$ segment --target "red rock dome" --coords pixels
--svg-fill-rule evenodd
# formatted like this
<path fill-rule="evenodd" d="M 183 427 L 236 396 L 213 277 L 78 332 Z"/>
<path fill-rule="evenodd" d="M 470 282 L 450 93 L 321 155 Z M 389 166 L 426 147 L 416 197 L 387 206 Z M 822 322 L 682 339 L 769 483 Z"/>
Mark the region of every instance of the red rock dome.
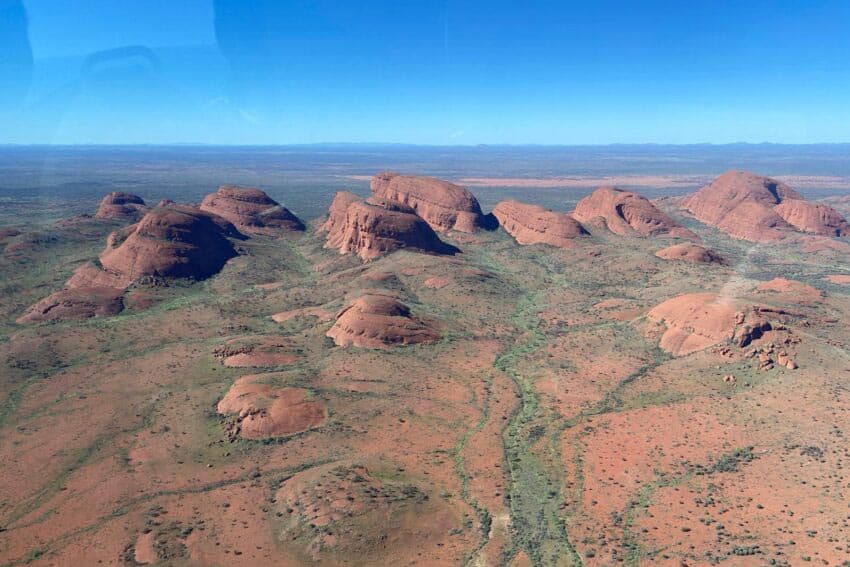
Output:
<path fill-rule="evenodd" d="M 723 174 L 710 183 L 682 201 L 682 205 L 701 222 L 716 227 L 734 237 L 755 242 L 774 242 L 796 231 L 807 232 L 825 236 L 844 236 L 850 231 L 846 220 L 836 211 L 827 205 L 810 203 L 783 182 L 744 171 L 733 170 Z"/>
<path fill-rule="evenodd" d="M 523 203 L 512 200 L 499 202 L 493 210 L 493 214 L 498 220 L 500 225 L 521 245 L 544 244 L 558 247 L 567 248 L 574 245 L 574 239 L 588 234 L 581 224 L 568 214 L 551 211 L 537 205 Z"/>
<path fill-rule="evenodd" d="M 145 204 L 144 200 L 139 196 L 123 192 L 112 192 L 103 197 L 94 217 L 100 219 L 130 221 L 138 221 L 149 209 Z"/>
<path fill-rule="evenodd" d="M 345 347 L 351 345 L 367 348 L 383 348 L 395 346 L 435 342 L 439 337 L 437 332 L 413 316 L 407 306 L 390 296 L 378 294 L 368 294 L 358 298 L 338 314 L 336 322 L 326 335 L 333 339 L 337 345 Z"/>
<path fill-rule="evenodd" d="M 327 221 L 322 225 L 321 230 L 328 231 L 326 247 L 337 249 L 342 253 L 354 253 L 364 260 L 370 260 L 392 251 L 404 248 L 432 254 L 453 254 L 457 252 L 456 248 L 441 241 L 432 228 L 408 206 L 400 203 L 376 197 L 364 201 L 352 193 L 342 192 L 337 194 L 330 207 Z"/>
<path fill-rule="evenodd" d="M 434 230 L 441 232 L 456 230 L 463 232 L 473 232 L 487 226 L 488 222 L 477 200 L 467 189 L 446 181 L 431 177 L 401 175 L 389 172 L 383 172 L 375 176 L 371 182 L 371 189 L 375 196 L 409 205 L 417 214 L 428 222 Z"/>
<path fill-rule="evenodd" d="M 242 231 L 257 234 L 274 234 L 284 231 L 304 231 L 304 224 L 295 215 L 272 199 L 264 192 L 258 189 L 227 185 L 219 188 L 217 192 L 207 195 L 200 205 L 200 209 L 220 216 L 229 221 Z"/>
<path fill-rule="evenodd" d="M 643 196 L 633 192 L 614 187 L 601 187 L 578 202 L 572 216 L 581 223 L 602 223 L 609 231 L 622 236 L 639 236 L 664 235 L 695 239 L 696 235 L 680 225 Z"/>

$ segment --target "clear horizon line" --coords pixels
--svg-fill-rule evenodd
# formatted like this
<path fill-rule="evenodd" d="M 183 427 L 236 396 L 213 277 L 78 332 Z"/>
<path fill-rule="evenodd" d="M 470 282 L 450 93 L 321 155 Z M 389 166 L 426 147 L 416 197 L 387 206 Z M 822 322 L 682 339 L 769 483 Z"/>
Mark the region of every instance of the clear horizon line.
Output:
<path fill-rule="evenodd" d="M 18 148 L 37 147 L 184 147 L 230 147 L 239 148 L 262 147 L 266 148 L 277 147 L 365 146 L 380 147 L 392 146 L 396 147 L 453 148 L 548 148 L 607 147 L 712 147 L 739 146 L 849 146 L 850 141 L 836 142 L 748 142 L 740 141 L 738 142 L 693 142 L 679 143 L 655 142 L 570 143 L 498 143 L 452 144 L 396 142 L 307 142 L 285 143 L 234 143 L 228 144 L 204 142 L 152 142 L 100 143 L 96 142 L 68 143 L 35 142 L 29 143 L 0 142 L 0 148 L 14 147 Z"/>

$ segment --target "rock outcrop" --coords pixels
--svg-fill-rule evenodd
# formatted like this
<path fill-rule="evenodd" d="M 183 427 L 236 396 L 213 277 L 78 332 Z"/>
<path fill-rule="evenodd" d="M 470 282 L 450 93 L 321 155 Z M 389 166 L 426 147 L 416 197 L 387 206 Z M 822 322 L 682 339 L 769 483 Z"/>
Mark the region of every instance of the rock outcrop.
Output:
<path fill-rule="evenodd" d="M 16 320 L 20 324 L 29 324 L 42 322 L 116 315 L 123 310 L 123 290 L 106 287 L 64 289 L 52 294 L 31 306 Z"/>
<path fill-rule="evenodd" d="M 442 242 L 428 223 L 418 216 L 412 208 L 403 204 L 374 196 L 365 201 L 350 192 L 339 192 L 330 206 L 328 220 L 320 227 L 327 232 L 326 248 L 338 249 L 342 254 L 354 253 L 364 260 L 371 260 L 389 252 L 404 248 L 432 254 L 453 254 L 458 252 L 457 248 Z"/>
<path fill-rule="evenodd" d="M 327 416 L 327 410 L 323 401 L 311 399 L 310 391 L 300 388 L 287 387 L 279 388 L 261 381 L 265 375 L 252 375 L 239 378 L 216 407 L 220 415 L 236 415 L 236 420 L 228 426 L 228 433 L 232 441 L 237 435 L 249 439 L 259 439 L 289 435 L 310 429 L 323 423 Z"/>
<path fill-rule="evenodd" d="M 336 322 L 326 334 L 339 346 L 346 347 L 350 345 L 367 348 L 384 348 L 395 346 L 434 342 L 439 339 L 439 334 L 432 328 L 414 317 L 407 306 L 390 296 L 378 294 L 369 294 L 359 297 L 337 315 Z"/>
<path fill-rule="evenodd" d="M 660 347 L 675 356 L 684 356 L 724 342 L 730 341 L 740 347 L 746 346 L 765 332 L 771 330 L 772 325 L 768 314 L 777 314 L 777 310 L 755 305 L 748 305 L 734 299 L 722 297 L 712 293 L 696 293 L 677 296 L 656 306 L 647 313 L 647 318 L 651 321 L 664 324 L 666 329 L 661 338 Z"/>
<path fill-rule="evenodd" d="M 286 365 L 295 362 L 298 358 L 290 344 L 285 340 L 273 335 L 261 336 L 243 337 L 232 339 L 222 346 L 215 349 L 214 355 L 219 358 L 224 366 L 238 368 L 265 368 Z"/>
<path fill-rule="evenodd" d="M 20 318 L 20 322 L 30 323 L 50 319 L 112 315 L 123 310 L 122 294 L 130 285 L 145 278 L 182 278 L 203 279 L 217 273 L 236 252 L 228 237 L 240 237 L 239 233 L 231 223 L 217 216 L 190 207 L 176 206 L 152 209 L 136 224 L 110 234 L 106 247 L 96 262 L 90 262 L 78 268 L 66 284 L 65 288 L 34 305 Z"/>
<path fill-rule="evenodd" d="M 204 279 L 218 272 L 228 260 L 236 255 L 233 245 L 227 237 L 239 235 L 233 225 L 219 217 L 190 207 L 173 206 L 150 211 L 140 222 L 126 230 L 113 233 L 108 240 L 106 249 L 100 254 L 100 264 L 107 273 L 119 275 L 127 284 L 145 277 L 181 278 Z"/>
<path fill-rule="evenodd" d="M 124 192 L 111 192 L 102 199 L 94 217 L 99 219 L 129 221 L 135 222 L 139 220 L 149 209 L 142 198 L 136 195 Z"/>
<path fill-rule="evenodd" d="M 557 247 L 568 248 L 574 246 L 574 239 L 588 234 L 582 225 L 568 214 L 551 211 L 537 205 L 523 203 L 512 200 L 499 202 L 493 210 L 493 214 L 498 220 L 500 225 L 521 245 L 546 244 Z"/>
<path fill-rule="evenodd" d="M 696 235 L 682 226 L 659 209 L 651 202 L 641 195 L 615 187 L 601 187 L 578 202 L 572 217 L 583 224 L 594 223 L 600 224 L 612 232 L 621 236 L 645 236 L 664 235 L 696 240 Z"/>
<path fill-rule="evenodd" d="M 439 232 L 454 230 L 470 233 L 482 228 L 489 228 L 491 222 L 482 212 L 478 201 L 467 189 L 446 181 L 431 177 L 401 175 L 389 172 L 383 172 L 375 176 L 371 182 L 371 189 L 375 196 L 402 203 L 409 206 L 435 230 Z"/>
<path fill-rule="evenodd" d="M 665 248 L 655 253 L 657 257 L 667 260 L 682 261 L 694 263 L 725 265 L 728 263 L 725 258 L 713 250 L 704 246 L 691 243 L 680 243 Z"/>
<path fill-rule="evenodd" d="M 755 242 L 774 242 L 797 231 L 807 232 L 827 236 L 842 236 L 848 233 L 848 223 L 839 213 L 827 205 L 810 203 L 783 182 L 744 171 L 733 170 L 723 174 L 709 184 L 682 200 L 682 206 L 703 223 L 716 227 L 734 237 Z"/>
<path fill-rule="evenodd" d="M 363 198 L 349 191 L 339 191 L 335 195 L 328 210 L 328 216 L 325 222 L 318 227 L 317 232 L 327 232 L 326 248 L 334 248 L 339 249 L 343 246 L 344 240 L 344 234 L 348 225 L 348 209 L 351 204 L 358 202 L 363 202 Z"/>
<path fill-rule="evenodd" d="M 823 298 L 823 294 L 816 288 L 798 281 L 792 280 L 785 278 L 779 277 L 762 283 L 757 286 L 756 291 L 765 294 L 776 294 L 781 295 L 784 303 L 794 303 L 807 304 L 817 302 Z"/>
<path fill-rule="evenodd" d="M 217 192 L 206 196 L 200 206 L 201 210 L 215 214 L 229 221 L 240 230 L 248 233 L 272 235 L 287 231 L 303 231 L 305 227 L 301 220 L 288 210 L 272 199 L 264 192 L 258 189 L 226 185 L 219 188 Z"/>
<path fill-rule="evenodd" d="M 850 225 L 847 221 L 838 211 L 827 205 L 796 199 L 790 199 L 782 202 L 774 208 L 775 212 L 789 224 L 799 231 L 823 236 L 842 237 L 850 234 Z"/>

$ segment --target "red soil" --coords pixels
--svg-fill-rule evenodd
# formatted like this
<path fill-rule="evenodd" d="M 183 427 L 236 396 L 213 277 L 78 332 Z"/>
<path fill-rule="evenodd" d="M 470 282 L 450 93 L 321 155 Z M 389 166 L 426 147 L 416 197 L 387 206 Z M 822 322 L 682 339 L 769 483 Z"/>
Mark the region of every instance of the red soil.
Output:
<path fill-rule="evenodd" d="M 840 274 L 838 275 L 827 275 L 824 279 L 832 283 L 839 284 L 850 284 L 850 275 Z"/>
<path fill-rule="evenodd" d="M 493 214 L 505 230 L 514 237 L 519 244 L 528 245 L 541 243 L 564 248 L 572 247 L 575 238 L 588 234 L 581 224 L 567 214 L 554 212 L 537 205 L 521 203 L 513 200 L 499 202 L 493 210 Z"/>
<path fill-rule="evenodd" d="M 279 324 L 297 317 L 315 317 L 320 322 L 326 322 L 334 319 L 334 313 L 321 308 L 304 308 L 281 312 L 271 316 L 273 320 Z"/>
<path fill-rule="evenodd" d="M 276 234 L 282 231 L 304 231 L 304 225 L 293 213 L 272 199 L 264 192 L 258 189 L 227 185 L 219 188 L 217 192 L 206 196 L 200 206 L 201 210 L 218 215 L 226 219 L 245 232 L 257 234 Z"/>
<path fill-rule="evenodd" d="M 448 277 L 442 276 L 436 276 L 425 279 L 423 283 L 424 283 L 425 287 L 433 289 L 440 289 L 450 284 L 452 280 Z"/>
<path fill-rule="evenodd" d="M 327 336 L 333 338 L 337 345 L 345 347 L 351 345 L 367 348 L 386 348 L 392 346 L 434 342 L 439 339 L 439 334 L 430 327 L 413 317 L 408 307 L 390 296 L 375 294 L 369 294 L 360 297 L 339 313 L 333 327 L 327 332 Z"/>
<path fill-rule="evenodd" d="M 217 406 L 218 412 L 223 415 L 237 414 L 237 420 L 230 430 L 232 436 L 238 434 L 247 439 L 257 439 L 284 436 L 310 429 L 323 423 L 327 416 L 327 411 L 323 402 L 309 399 L 310 391 L 299 388 L 279 388 L 260 382 L 264 375 L 250 375 L 238 379 Z"/>
<path fill-rule="evenodd" d="M 395 173 L 383 172 L 375 176 L 370 183 L 374 195 L 408 205 L 437 231 L 457 230 L 463 232 L 473 232 L 485 226 L 487 222 L 475 197 L 466 189 L 446 181 L 430 177 L 400 175 Z"/>
<path fill-rule="evenodd" d="M 644 197 L 636 193 L 613 187 L 602 187 L 578 202 L 572 216 L 581 223 L 597 222 L 597 218 L 613 233 L 623 236 L 636 236 L 665 235 L 696 239 L 696 235 L 680 225 Z"/>

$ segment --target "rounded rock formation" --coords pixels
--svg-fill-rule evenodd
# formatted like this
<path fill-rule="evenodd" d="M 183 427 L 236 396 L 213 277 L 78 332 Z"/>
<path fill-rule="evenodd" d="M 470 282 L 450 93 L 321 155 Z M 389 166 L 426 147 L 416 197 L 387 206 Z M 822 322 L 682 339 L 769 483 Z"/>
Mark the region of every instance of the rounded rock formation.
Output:
<path fill-rule="evenodd" d="M 80 266 L 66 283 L 65 289 L 55 293 L 32 306 L 18 321 L 24 323 L 31 323 L 47 320 L 114 315 L 123 309 L 123 293 L 130 285 L 146 277 L 181 278 L 203 279 L 217 273 L 236 252 L 228 237 L 241 237 L 234 226 L 218 216 L 189 207 L 175 205 L 170 207 L 152 209 L 138 223 L 111 233 L 107 239 L 107 245 L 97 262 L 90 262 Z"/>
<path fill-rule="evenodd" d="M 159 277 L 204 279 L 218 272 L 228 260 L 237 254 L 227 236 L 238 235 L 233 225 L 214 215 L 188 207 L 173 206 L 152 210 L 138 223 L 123 231 L 113 233 L 108 240 L 107 247 L 100 255 L 100 263 L 106 272 L 120 276 L 127 285 L 144 277 Z"/>
<path fill-rule="evenodd" d="M 662 249 L 654 254 L 658 257 L 666 260 L 683 261 L 694 263 L 726 265 L 727 261 L 718 253 L 706 247 L 691 243 L 681 243 Z"/>
<path fill-rule="evenodd" d="M 329 210 L 328 220 L 320 227 L 328 232 L 325 248 L 339 249 L 341 254 L 354 253 L 364 260 L 370 260 L 392 251 L 404 248 L 432 254 L 456 254 L 458 249 L 441 241 L 432 228 L 407 205 L 373 196 L 365 201 L 350 193 L 342 192 L 337 194 Z"/>
<path fill-rule="evenodd" d="M 454 230 L 470 233 L 482 228 L 487 228 L 489 224 L 476 198 L 467 189 L 446 181 L 431 177 L 401 175 L 390 172 L 381 172 L 371 180 L 371 189 L 375 196 L 408 205 L 434 229 L 439 232 Z"/>
<path fill-rule="evenodd" d="M 848 223 L 838 212 L 826 205 L 809 203 L 798 193 L 781 181 L 744 171 L 733 170 L 723 174 L 709 184 L 682 200 L 682 206 L 703 223 L 716 227 L 734 237 L 755 242 L 775 242 L 796 231 L 808 232 L 826 236 L 842 236 L 848 233 Z"/>
<path fill-rule="evenodd" d="M 221 361 L 224 366 L 238 368 L 263 368 L 279 366 L 293 363 L 298 359 L 289 343 L 274 335 L 266 336 L 243 337 L 230 340 L 224 345 L 213 352 Z"/>
<path fill-rule="evenodd" d="M 252 375 L 239 378 L 217 406 L 218 413 L 222 415 L 236 414 L 237 419 L 228 431 L 232 438 L 238 435 L 248 439 L 259 439 L 284 436 L 308 430 L 323 423 L 327 416 L 327 410 L 323 402 L 310 399 L 310 392 L 304 389 L 291 387 L 279 388 L 260 382 L 264 375 Z"/>
<path fill-rule="evenodd" d="M 439 334 L 429 326 L 423 323 L 413 316 L 407 306 L 390 296 L 378 294 L 368 294 L 360 297 L 338 314 L 336 322 L 326 334 L 339 346 L 346 347 L 350 345 L 366 348 L 384 348 L 395 346 L 436 342 L 439 338 Z"/>
<path fill-rule="evenodd" d="M 774 207 L 774 211 L 789 224 L 799 231 L 823 236 L 842 237 L 850 234 L 850 225 L 847 221 L 838 211 L 827 205 L 796 199 L 788 199 Z"/>
<path fill-rule="evenodd" d="M 615 187 L 601 187 L 578 202 L 572 217 L 582 223 L 591 223 L 600 218 L 609 231 L 622 236 L 641 236 L 664 235 L 692 239 L 697 238 L 695 234 L 681 226 L 642 195 Z"/>
<path fill-rule="evenodd" d="M 498 220 L 501 226 L 521 245 L 546 244 L 557 247 L 568 248 L 573 246 L 575 238 L 588 234 L 582 225 L 568 214 L 551 211 L 537 205 L 523 203 L 512 200 L 499 202 L 493 210 L 493 214 Z"/>
<path fill-rule="evenodd" d="M 18 324 L 27 324 L 68 319 L 115 316 L 123 310 L 123 290 L 105 287 L 82 288 L 64 289 L 52 294 L 29 307 L 26 312 L 17 319 Z"/>
<path fill-rule="evenodd" d="M 713 293 L 694 293 L 677 296 L 654 307 L 646 314 L 649 320 L 667 326 L 660 340 L 660 347 L 675 356 L 682 356 L 696 352 L 726 341 L 734 341 L 740 346 L 745 346 L 771 328 L 770 322 L 762 313 L 761 308 L 754 306 L 748 307 L 733 299 L 719 296 Z"/>
<path fill-rule="evenodd" d="M 445 511 L 448 505 L 443 499 L 430 498 L 425 488 L 415 483 L 415 478 L 408 477 L 403 468 L 376 461 L 365 464 L 351 460 L 308 468 L 293 475 L 274 494 L 276 514 L 281 519 L 280 538 L 291 549 L 297 549 L 315 565 L 341 565 L 339 558 L 356 558 L 355 565 L 377 565 L 423 563 L 414 559 L 427 542 L 437 541 L 445 532 Z M 440 518 L 436 521 L 422 521 L 426 518 Z M 412 558 L 400 558 L 411 552 Z"/>
<path fill-rule="evenodd" d="M 272 199 L 264 192 L 258 189 L 226 185 L 219 188 L 217 192 L 206 196 L 200 206 L 200 210 L 215 214 L 229 221 L 239 229 L 249 233 L 271 235 L 284 231 L 304 231 L 304 224 L 295 215 Z"/>
<path fill-rule="evenodd" d="M 764 293 L 774 293 L 783 296 L 785 302 L 806 304 L 820 301 L 824 295 L 816 288 L 801 282 L 781 277 L 778 277 L 762 283 L 757 286 L 756 291 Z"/>
<path fill-rule="evenodd" d="M 124 192 L 111 192 L 102 199 L 94 217 L 99 219 L 129 221 L 138 221 L 149 209 L 142 198 L 136 195 Z"/>

